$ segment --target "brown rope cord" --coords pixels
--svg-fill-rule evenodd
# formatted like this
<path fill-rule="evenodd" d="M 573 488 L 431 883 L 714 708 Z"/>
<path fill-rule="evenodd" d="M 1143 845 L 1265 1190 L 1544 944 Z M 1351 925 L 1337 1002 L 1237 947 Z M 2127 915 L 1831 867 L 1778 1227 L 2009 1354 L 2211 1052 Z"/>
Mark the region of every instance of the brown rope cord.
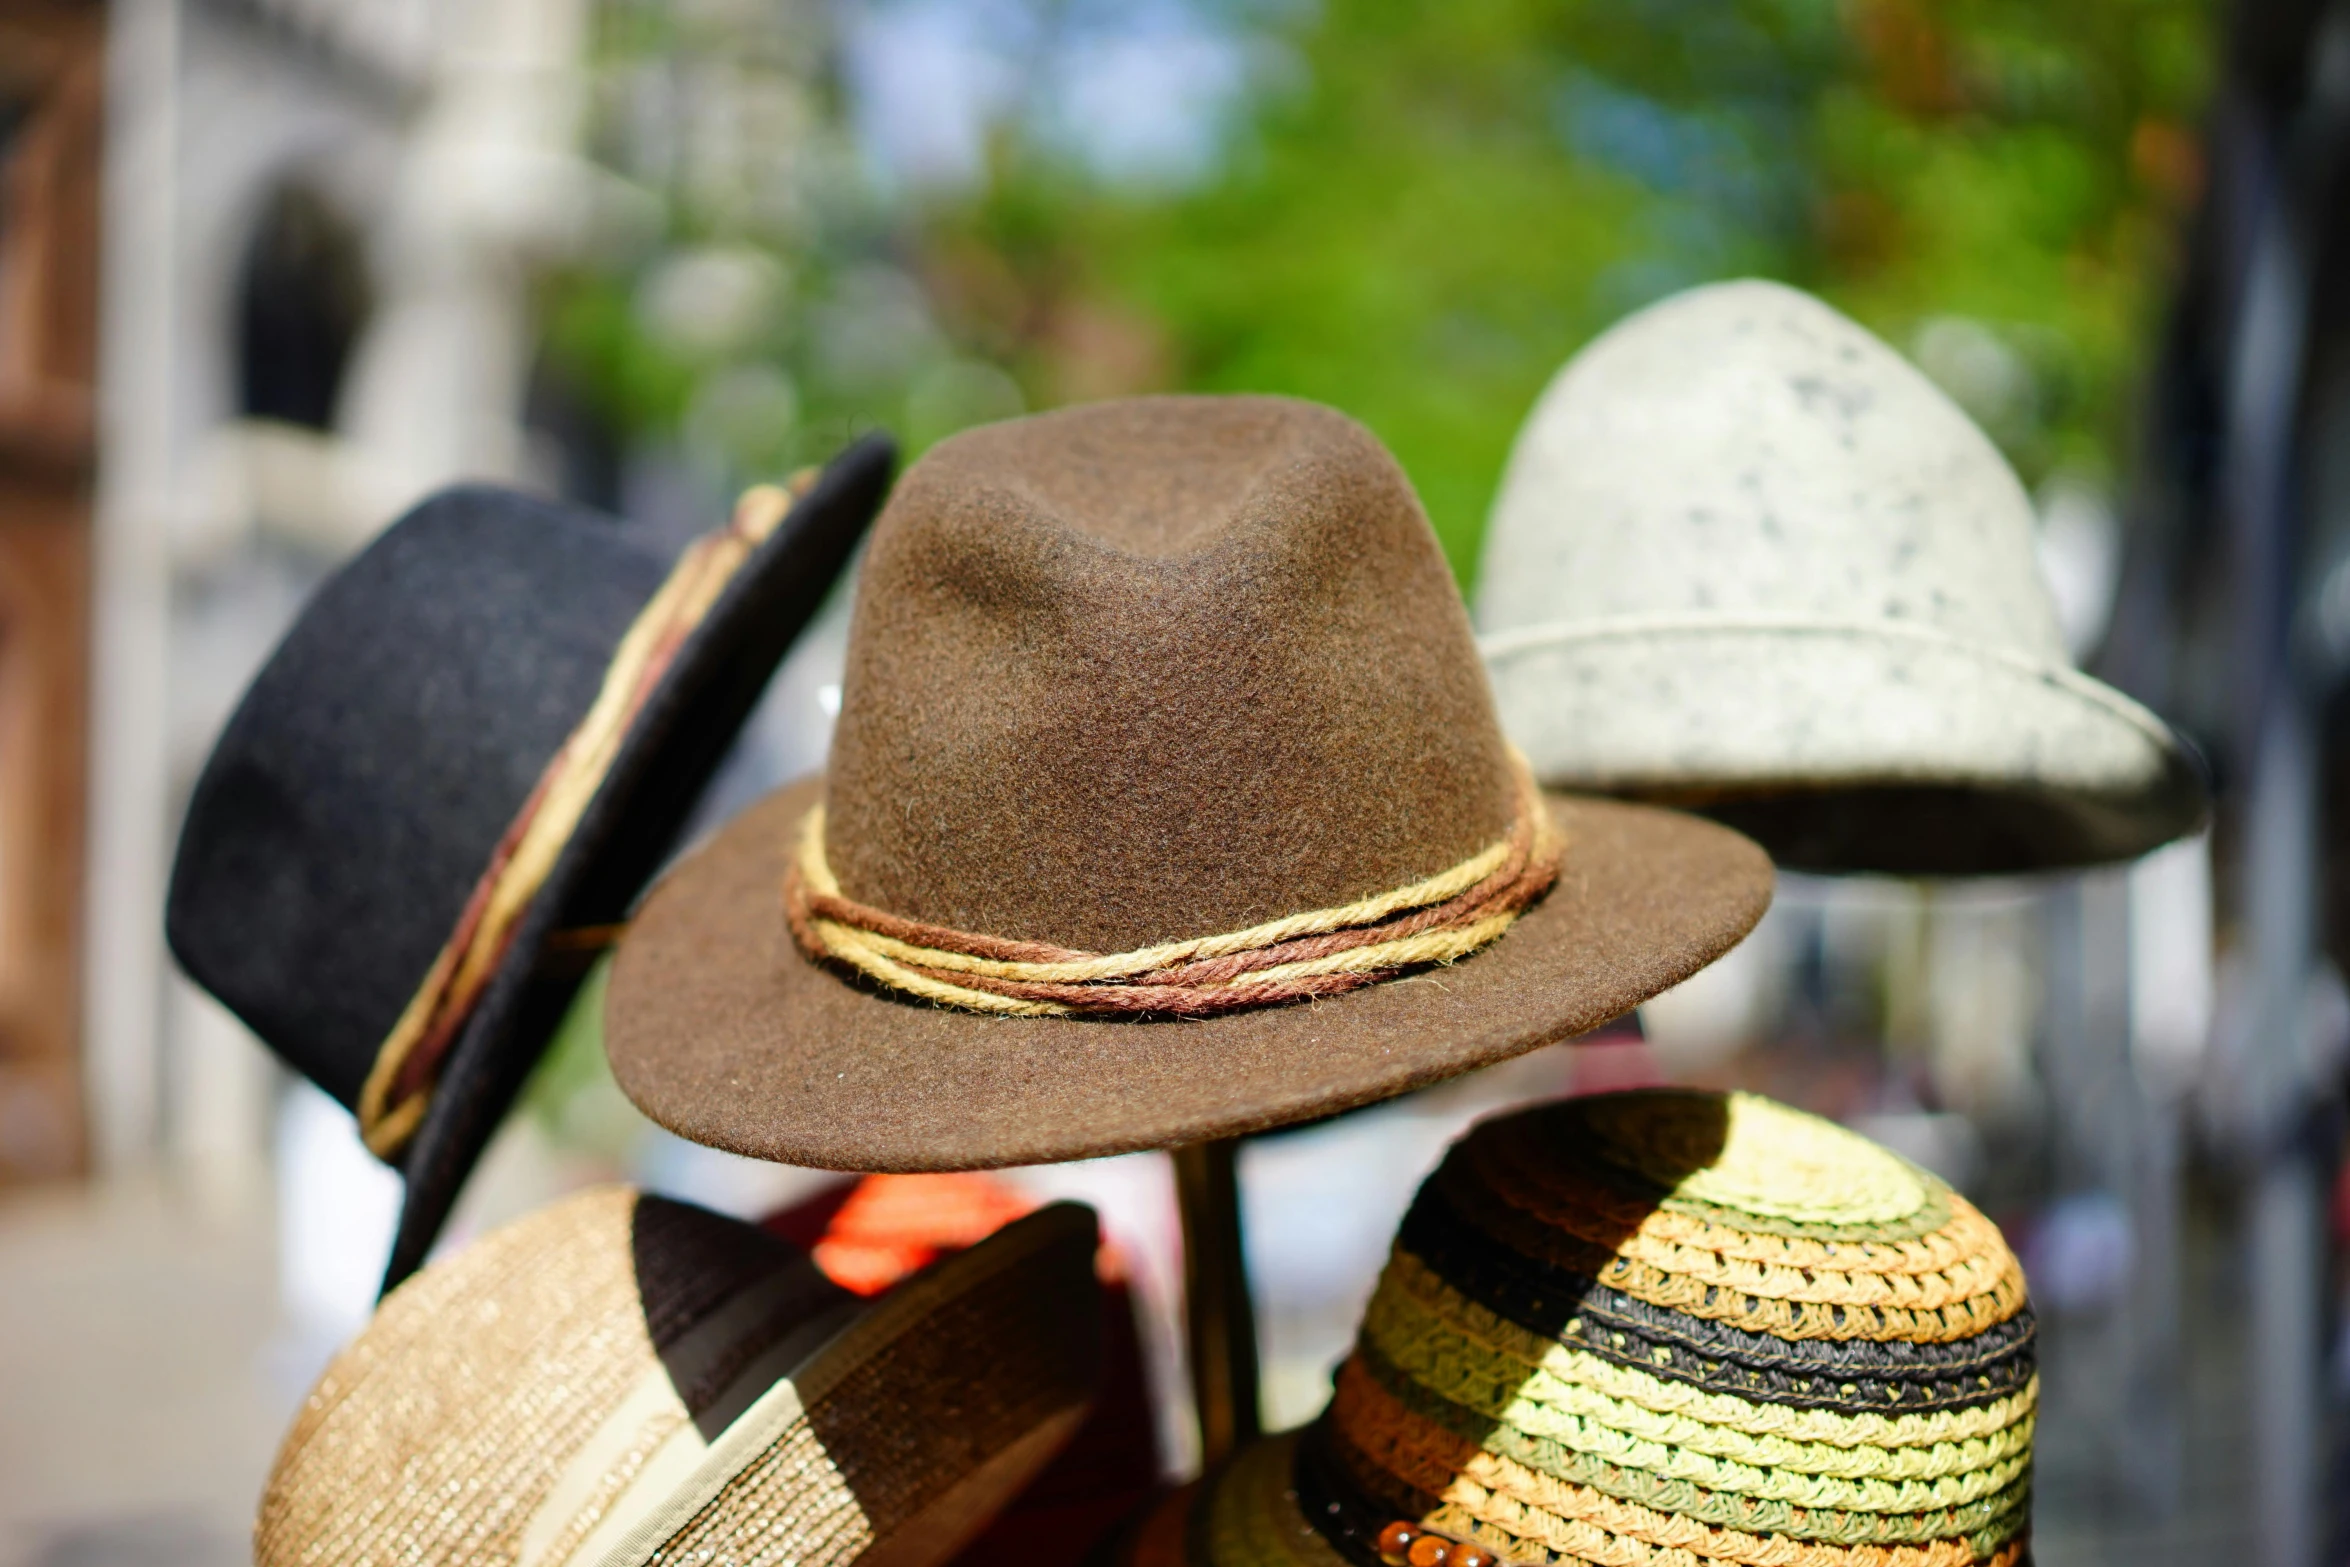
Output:
<path fill-rule="evenodd" d="M 1336 908 L 1288 916 L 1241 931 L 1188 939 L 1121 954 L 1102 954 L 936 926 L 875 909 L 842 894 L 825 858 L 823 806 L 810 810 L 783 890 L 787 919 L 796 942 L 811 959 L 851 966 L 888 988 L 958 1009 L 1024 1016 L 1157 1014 L 1203 1016 L 1334 994 L 1392 979 L 1411 969 L 1455 961 L 1497 940 L 1556 880 L 1564 842 L 1524 760 L 1512 754 L 1518 790 L 1512 824 L 1504 837 L 1445 873 Z"/>

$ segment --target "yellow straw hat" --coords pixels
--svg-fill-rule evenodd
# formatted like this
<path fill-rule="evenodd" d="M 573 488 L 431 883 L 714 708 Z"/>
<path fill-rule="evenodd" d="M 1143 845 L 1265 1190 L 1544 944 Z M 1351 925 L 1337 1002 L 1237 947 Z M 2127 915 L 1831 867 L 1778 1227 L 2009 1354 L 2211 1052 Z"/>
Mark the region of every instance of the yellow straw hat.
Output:
<path fill-rule="evenodd" d="M 1484 1124 L 1454 1148 L 1408 1212 L 1330 1406 L 1312 1427 L 1261 1442 L 1149 1514 L 1125 1546 L 1126 1567 L 1495 1567 L 1504 1563 L 1679 1567 L 1718 1562 L 1761 1567 L 2011 1567 L 2027 1559 L 2030 1459 L 2037 1391 L 2031 1314 L 2019 1265 L 1992 1224 L 1938 1179 L 1849 1131 L 1758 1096 L 1647 1090 L 1558 1103 Z"/>
<path fill-rule="evenodd" d="M 1054 1451 L 1079 1421 L 1092 1391 L 1100 1313 L 1094 1275 L 1096 1224 L 1089 1209 L 1062 1203 L 1039 1211 L 871 1302 L 832 1286 L 803 1253 L 732 1219 L 620 1187 L 582 1193 L 493 1233 L 402 1286 L 318 1381 L 285 1440 L 261 1503 L 254 1544 L 256 1565 L 469 1561 L 528 1567 L 633 1567 L 670 1562 L 928 1567 L 949 1557 Z"/>

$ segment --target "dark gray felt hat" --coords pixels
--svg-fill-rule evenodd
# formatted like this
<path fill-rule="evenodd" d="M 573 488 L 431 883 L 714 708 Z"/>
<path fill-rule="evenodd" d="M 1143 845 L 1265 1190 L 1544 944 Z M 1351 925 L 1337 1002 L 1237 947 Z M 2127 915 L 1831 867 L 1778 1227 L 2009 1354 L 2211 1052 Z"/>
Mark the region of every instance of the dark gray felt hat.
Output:
<path fill-rule="evenodd" d="M 938 445 L 907 473 L 881 516 L 861 577 L 830 770 L 754 805 L 649 893 L 617 961 L 607 1006 L 606 1043 L 619 1084 L 657 1122 L 702 1143 L 797 1165 L 876 1171 L 970 1168 L 1073 1159 L 1238 1134 L 1362 1105 L 1586 1031 L 1680 980 L 1736 943 L 1768 904 L 1771 868 L 1736 832 L 1659 808 L 1541 796 L 1502 737 L 1459 595 L 1408 480 L 1373 435 L 1332 409 L 1271 397 L 1169 397 L 1103 403 L 977 429 Z"/>
<path fill-rule="evenodd" d="M 549 1039 L 587 966 L 574 936 L 623 921 L 778 664 L 832 585 L 881 503 L 895 459 L 888 439 L 862 439 L 789 499 L 775 491 L 747 498 L 734 523 L 673 564 L 612 517 L 490 486 L 455 487 L 421 502 L 316 592 L 229 720 L 191 796 L 169 892 L 165 924 L 173 952 L 190 976 L 242 1018 L 273 1051 L 346 1106 L 363 1107 L 394 1039 L 495 896 L 508 898 L 503 940 L 480 948 L 471 999 L 446 1015 L 431 1053 L 413 1056 L 395 1137 L 368 1136 L 408 1179 L 386 1287 L 420 1265 L 470 1171 Z M 543 863 L 519 894 L 499 876 L 535 845 L 517 841 L 525 822 L 538 822 Z M 701 571 L 693 613 L 661 616 L 694 570 Z M 594 769 L 564 768 L 592 730 L 603 738 Z M 551 817 L 547 802 L 567 788 L 575 810 Z M 614 671 L 642 669 L 619 694 Z"/>

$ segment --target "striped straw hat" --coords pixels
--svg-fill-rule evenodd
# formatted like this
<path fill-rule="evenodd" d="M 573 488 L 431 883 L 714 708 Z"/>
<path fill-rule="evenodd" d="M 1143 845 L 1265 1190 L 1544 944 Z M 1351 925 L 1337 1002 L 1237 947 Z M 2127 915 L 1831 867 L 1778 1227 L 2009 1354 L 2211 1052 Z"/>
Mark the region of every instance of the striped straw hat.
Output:
<path fill-rule="evenodd" d="M 279 1453 L 256 1522 L 256 1567 L 457 1560 L 529 1567 L 632 1567 L 679 1562 L 844 1567 L 871 1554 L 889 1567 L 929 1567 L 950 1557 L 1046 1461 L 1082 1418 L 1095 1374 L 1100 1315 L 1093 1268 L 1097 1229 L 1090 1211 L 1069 1203 L 1043 1209 L 870 1302 L 830 1284 L 805 1253 L 735 1220 L 618 1187 L 582 1193 L 493 1233 L 399 1288 L 311 1391 Z"/>
<path fill-rule="evenodd" d="M 1939 1180 L 1851 1132 L 1758 1096 L 1649 1089 L 1546 1106 L 1485 1124 L 1454 1148 L 1410 1208 L 1330 1407 L 1315 1425 L 1250 1447 L 1214 1476 L 1156 1508 L 1128 1545 L 1129 1567 L 1494 1567 L 1498 1563 L 1930 1567 L 2026 1561 L 2030 1455 L 2037 1387 L 2024 1277 L 1995 1226 Z"/>

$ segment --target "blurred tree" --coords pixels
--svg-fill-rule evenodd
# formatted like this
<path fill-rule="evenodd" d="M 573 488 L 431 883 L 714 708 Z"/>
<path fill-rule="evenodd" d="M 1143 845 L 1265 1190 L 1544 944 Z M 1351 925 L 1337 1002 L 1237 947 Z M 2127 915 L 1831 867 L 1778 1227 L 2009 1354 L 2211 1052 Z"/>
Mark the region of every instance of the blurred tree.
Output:
<path fill-rule="evenodd" d="M 598 10 L 589 106 L 591 151 L 615 178 L 596 206 L 597 240 L 588 261 L 550 279 L 545 300 L 546 353 L 554 368 L 630 439 L 681 455 L 717 488 L 829 454 L 860 426 L 901 424 L 906 387 L 939 346 L 916 284 L 887 263 L 908 218 L 865 178 L 841 102 L 831 29 L 820 8 L 793 5 L 604 0 Z"/>
<path fill-rule="evenodd" d="M 1391 444 L 1419 486 L 1457 571 L 1467 578 L 1512 433 L 1549 373 L 1589 336 L 1631 308 L 1704 279 L 1759 272 L 1818 290 L 1918 358 L 1999 440 L 2031 483 L 2061 471 L 2097 482 L 2115 468 L 2179 216 L 2199 181 L 2192 127 L 2206 87 L 2210 0 L 1456 0 L 1440 8 L 1399 0 L 1188 0 L 1189 22 L 1234 41 L 1247 70 L 1216 107 L 1208 156 L 1176 178 L 1105 165 L 1066 84 L 1110 21 L 1088 0 L 960 0 L 968 10 L 1019 15 L 978 177 L 927 189 L 874 181 L 849 144 L 825 41 L 796 24 L 797 143 L 753 154 L 803 166 L 799 193 L 766 217 L 721 217 L 671 169 L 633 168 L 669 198 L 664 246 L 568 288 L 555 336 L 639 427 L 768 429 L 787 398 L 803 431 L 877 419 L 921 444 L 971 420 L 1088 396 L 1157 388 L 1288 391 L 1356 414 Z M 725 366 L 736 390 L 662 334 L 644 279 L 675 263 L 664 250 L 725 235 L 781 257 L 793 300 Z M 638 0 L 612 0 L 611 67 L 642 133 L 647 74 L 680 81 L 678 28 Z M 669 104 L 705 117 L 753 52 L 730 46 Z"/>

